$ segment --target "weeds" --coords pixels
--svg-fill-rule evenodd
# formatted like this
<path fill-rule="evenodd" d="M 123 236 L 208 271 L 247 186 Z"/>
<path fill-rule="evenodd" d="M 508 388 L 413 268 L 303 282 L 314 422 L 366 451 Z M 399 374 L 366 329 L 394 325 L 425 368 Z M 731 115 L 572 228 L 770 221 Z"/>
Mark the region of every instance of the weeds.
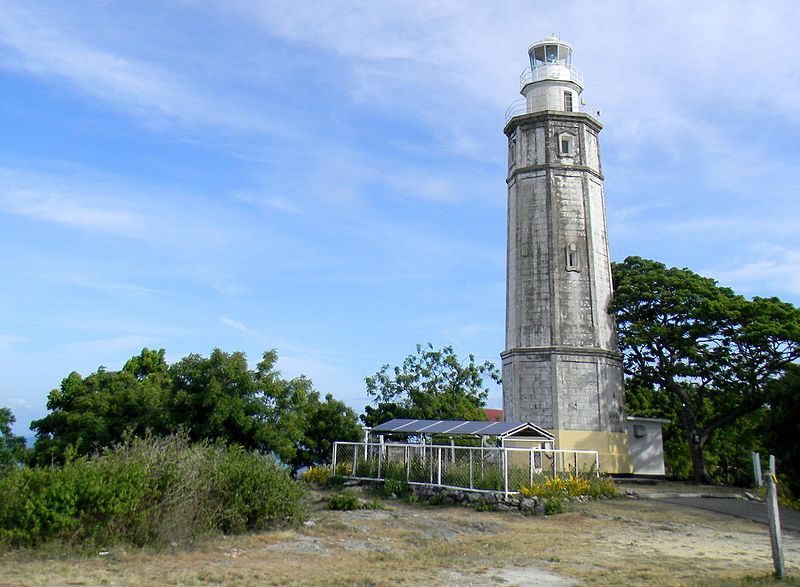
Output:
<path fill-rule="evenodd" d="M 330 496 L 328 502 L 328 508 L 332 510 L 343 511 L 350 511 L 363 509 L 366 510 L 380 510 L 384 509 L 383 503 L 377 499 L 367 502 L 361 500 L 353 494 L 339 493 Z"/>
<path fill-rule="evenodd" d="M 301 476 L 301 480 L 305 483 L 319 486 L 323 486 L 327 485 L 331 477 L 331 468 L 324 466 L 314 466 L 306 470 Z"/>
<path fill-rule="evenodd" d="M 570 474 L 563 476 L 556 476 L 520 489 L 521 495 L 525 497 L 556 498 L 588 496 L 594 498 L 609 498 L 618 496 L 618 489 L 611 478 L 593 475 L 591 474 L 586 476 Z"/>
<path fill-rule="evenodd" d="M 191 445 L 186 433 L 160 438 L 153 437 L 132 439 L 108 449 L 96 456 L 75 458 L 58 468 L 27 468 L 14 471 L 0 481 L 0 547 L 36 546 L 48 541 L 87 546 L 119 542 L 157 546 L 190 541 L 213 532 L 235 533 L 301 521 L 303 514 L 301 503 L 302 489 L 273 459 L 241 448 L 205 443 Z"/>

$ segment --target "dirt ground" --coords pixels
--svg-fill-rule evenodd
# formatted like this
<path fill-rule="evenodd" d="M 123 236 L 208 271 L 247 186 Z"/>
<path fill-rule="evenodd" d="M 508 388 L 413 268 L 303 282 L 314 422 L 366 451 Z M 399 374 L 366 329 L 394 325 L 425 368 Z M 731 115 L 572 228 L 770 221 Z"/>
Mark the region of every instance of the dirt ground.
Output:
<path fill-rule="evenodd" d="M 189 549 L 181 548 L 161 553 L 110 547 L 89 556 L 63 555 L 54 550 L 13 552 L 0 556 L 0 585 L 318 585 L 333 586 L 446 585 L 472 586 L 553 585 L 695 585 L 768 584 L 772 566 L 768 528 L 762 524 L 651 499 L 624 498 L 569 505 L 567 513 L 546 517 L 525 517 L 518 513 L 480 512 L 461 507 L 412 506 L 396 501 L 384 501 L 386 509 L 339 512 L 324 510 L 325 493 L 311 493 L 310 517 L 306 524 L 297 529 L 213 539 Z M 783 544 L 790 584 L 800 584 L 800 534 L 784 533 Z M 754 582 L 746 577 L 762 577 Z"/>

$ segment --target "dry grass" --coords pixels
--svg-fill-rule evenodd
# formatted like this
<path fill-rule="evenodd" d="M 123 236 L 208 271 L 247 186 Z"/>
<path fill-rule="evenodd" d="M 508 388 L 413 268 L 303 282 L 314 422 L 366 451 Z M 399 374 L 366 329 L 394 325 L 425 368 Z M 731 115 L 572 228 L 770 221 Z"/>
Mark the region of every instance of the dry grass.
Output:
<path fill-rule="evenodd" d="M 338 512 L 322 510 L 326 494 L 314 493 L 311 517 L 314 523 L 294 531 L 269 532 L 233 537 L 222 537 L 187 550 L 171 552 L 127 551 L 109 548 L 109 554 L 81 558 L 59 553 L 58 549 L 11 552 L 0 557 L 0 585 L 312 585 L 338 586 L 455 585 L 493 586 L 529 583 L 537 570 L 556 573 L 581 585 L 636 585 L 771 584 L 767 578 L 750 583 L 745 577 L 767 577 L 772 570 L 767 528 L 759 524 L 656 501 L 618 499 L 577 505 L 561 516 L 530 518 L 514 513 L 480 513 L 462 508 L 438 508 L 387 502 L 387 510 Z M 790 580 L 782 584 L 800 584 L 800 537 L 786 533 L 783 540 Z"/>

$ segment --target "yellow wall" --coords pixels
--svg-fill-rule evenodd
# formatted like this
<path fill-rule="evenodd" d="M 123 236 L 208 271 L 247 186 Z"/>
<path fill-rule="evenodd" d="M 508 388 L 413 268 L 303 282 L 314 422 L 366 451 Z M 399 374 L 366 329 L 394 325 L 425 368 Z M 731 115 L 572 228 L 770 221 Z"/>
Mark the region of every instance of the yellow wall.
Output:
<path fill-rule="evenodd" d="M 600 470 L 605 473 L 626 474 L 632 474 L 633 471 L 629 453 L 627 433 L 569 430 L 550 431 L 556 438 L 556 448 L 561 449 L 586 450 L 595 450 L 599 452 Z"/>

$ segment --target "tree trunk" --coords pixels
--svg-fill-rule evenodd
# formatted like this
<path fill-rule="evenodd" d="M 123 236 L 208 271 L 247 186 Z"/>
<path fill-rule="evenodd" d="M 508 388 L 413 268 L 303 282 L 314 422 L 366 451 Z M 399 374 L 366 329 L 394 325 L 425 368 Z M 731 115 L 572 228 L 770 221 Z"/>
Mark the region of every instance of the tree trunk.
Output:
<path fill-rule="evenodd" d="M 690 453 L 692 461 L 693 471 L 693 481 L 697 483 L 702 483 L 707 482 L 708 476 L 705 465 L 703 452 L 704 438 L 695 430 L 687 431 Z"/>
<path fill-rule="evenodd" d="M 704 460 L 703 449 L 707 435 L 701 434 L 697 426 L 696 416 L 690 396 L 682 386 L 675 382 L 671 382 L 667 385 L 673 393 L 680 399 L 682 406 L 680 412 L 680 418 L 681 422 L 687 442 L 692 462 L 693 476 L 693 481 L 699 483 L 707 482 L 708 478 Z"/>

